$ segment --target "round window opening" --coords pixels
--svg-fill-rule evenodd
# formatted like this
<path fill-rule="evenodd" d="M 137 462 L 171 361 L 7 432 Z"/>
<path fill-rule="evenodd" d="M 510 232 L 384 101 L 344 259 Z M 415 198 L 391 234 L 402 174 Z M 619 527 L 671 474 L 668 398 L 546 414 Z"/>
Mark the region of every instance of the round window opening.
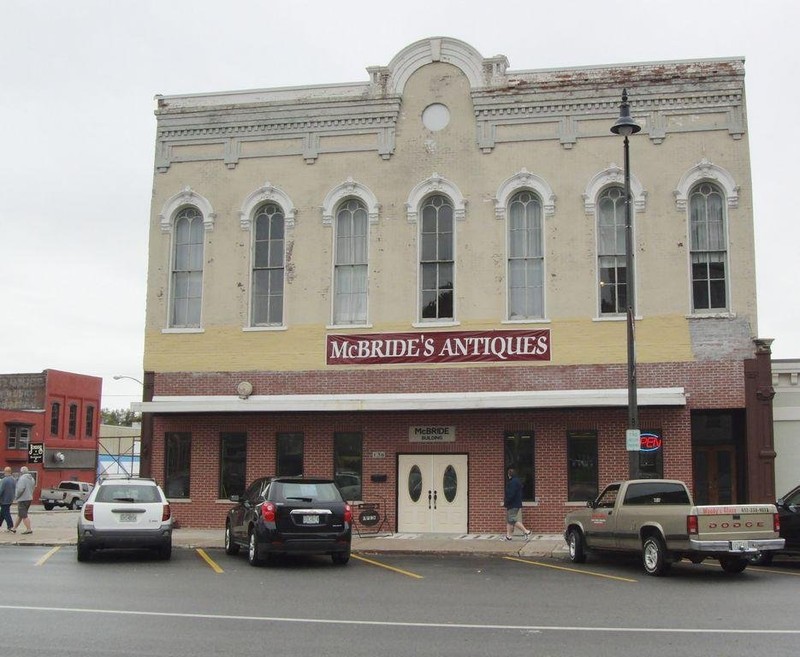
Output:
<path fill-rule="evenodd" d="M 443 474 L 443 484 L 442 486 L 445 497 L 448 503 L 452 503 L 456 496 L 458 484 L 457 479 L 457 474 L 455 469 L 452 465 L 448 465 Z"/>
<path fill-rule="evenodd" d="M 408 490 L 411 500 L 416 503 L 420 499 L 422 491 L 422 477 L 420 469 L 416 464 L 411 469 L 408 476 Z"/>
<path fill-rule="evenodd" d="M 422 114 L 422 120 L 425 127 L 432 132 L 436 132 L 445 128 L 450 123 L 450 113 L 448 109 L 445 105 L 438 103 L 434 103 L 425 108 Z"/>

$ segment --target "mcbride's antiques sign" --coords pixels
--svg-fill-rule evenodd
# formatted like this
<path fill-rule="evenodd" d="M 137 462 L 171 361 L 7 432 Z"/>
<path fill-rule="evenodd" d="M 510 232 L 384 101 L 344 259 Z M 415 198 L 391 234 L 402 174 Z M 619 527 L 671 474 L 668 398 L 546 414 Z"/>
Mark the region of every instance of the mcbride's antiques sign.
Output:
<path fill-rule="evenodd" d="M 404 333 L 345 335 L 328 335 L 327 340 L 327 365 L 337 365 L 459 363 L 534 361 L 550 361 L 550 329 L 528 330 L 464 331 L 454 332 Z"/>

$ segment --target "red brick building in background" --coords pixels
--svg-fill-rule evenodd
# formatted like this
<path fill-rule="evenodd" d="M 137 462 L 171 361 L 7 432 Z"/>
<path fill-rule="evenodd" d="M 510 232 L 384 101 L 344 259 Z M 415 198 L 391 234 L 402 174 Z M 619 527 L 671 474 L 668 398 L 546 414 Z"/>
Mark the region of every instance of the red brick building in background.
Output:
<path fill-rule="evenodd" d="M 27 466 L 36 479 L 35 502 L 42 488 L 56 486 L 61 480 L 76 480 L 92 482 L 96 479 L 97 455 L 102 388 L 102 378 L 50 369 L 38 373 L 0 374 L 0 426 L 3 436 L 0 446 L 0 462 L 11 467 L 16 474 L 22 466 Z"/>
<path fill-rule="evenodd" d="M 187 526 L 222 527 L 230 499 L 258 476 L 287 474 L 334 477 L 349 500 L 379 505 L 385 529 L 402 532 L 502 532 L 504 470 L 516 466 L 524 483 L 524 523 L 535 531 L 559 531 L 565 513 L 634 469 L 642 476 L 684 479 L 700 504 L 774 500 L 770 342 L 757 334 L 754 228 L 743 60 L 737 58 L 512 71 L 505 56 L 484 57 L 466 42 L 437 36 L 410 44 L 383 66 L 369 66 L 367 82 L 158 97 L 145 339 L 143 411 L 141 468 L 162 483 L 177 519 Z M 643 131 L 631 138 L 636 290 L 625 290 L 622 140 L 609 131 L 618 117 L 623 86 Z M 634 294 L 641 451 L 629 459 L 627 449 L 626 298 Z"/>

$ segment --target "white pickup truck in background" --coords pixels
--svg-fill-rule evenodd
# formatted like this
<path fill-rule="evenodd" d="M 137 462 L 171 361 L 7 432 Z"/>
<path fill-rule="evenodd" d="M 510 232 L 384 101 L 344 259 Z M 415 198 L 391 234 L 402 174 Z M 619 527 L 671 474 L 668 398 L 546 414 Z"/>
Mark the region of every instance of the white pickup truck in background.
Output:
<path fill-rule="evenodd" d="M 718 559 L 723 570 L 729 573 L 740 573 L 746 569 L 750 557 L 784 548 L 784 539 L 779 537 L 780 523 L 776 507 L 772 504 L 758 504 L 707 506 L 695 506 L 686 485 L 678 480 L 647 479 L 616 482 L 608 485 L 596 499 L 588 502 L 587 507 L 566 515 L 564 533 L 572 562 L 583 563 L 587 551 L 641 554 L 646 573 L 657 576 L 665 574 L 672 563 L 685 558 L 697 564 L 708 558 Z"/>
<path fill-rule="evenodd" d="M 93 488 L 93 484 L 77 481 L 63 481 L 55 488 L 48 488 L 42 489 L 40 496 L 40 501 L 46 510 L 51 510 L 57 506 L 64 506 L 70 509 L 77 509 L 82 507 L 89 494 Z"/>

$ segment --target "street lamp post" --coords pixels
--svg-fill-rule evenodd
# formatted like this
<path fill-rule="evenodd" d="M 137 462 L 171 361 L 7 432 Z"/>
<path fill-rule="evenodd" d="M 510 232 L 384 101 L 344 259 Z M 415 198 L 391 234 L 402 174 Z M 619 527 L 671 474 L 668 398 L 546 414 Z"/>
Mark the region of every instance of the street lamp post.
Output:
<path fill-rule="evenodd" d="M 130 376 L 124 375 L 114 375 L 112 379 L 117 380 L 128 379 L 134 381 L 139 384 L 139 385 L 144 386 L 143 382 L 140 380 L 136 378 Z"/>
<path fill-rule="evenodd" d="M 640 428 L 638 411 L 635 337 L 634 323 L 635 319 L 635 289 L 632 203 L 630 183 L 629 136 L 638 133 L 642 127 L 630 116 L 630 106 L 628 102 L 627 89 L 623 89 L 619 117 L 611 129 L 611 133 L 624 136 L 624 183 L 625 205 L 625 262 L 626 272 L 625 285 L 627 337 L 627 378 L 628 400 L 628 431 L 638 434 Z M 639 451 L 629 451 L 629 478 L 639 478 Z"/>

